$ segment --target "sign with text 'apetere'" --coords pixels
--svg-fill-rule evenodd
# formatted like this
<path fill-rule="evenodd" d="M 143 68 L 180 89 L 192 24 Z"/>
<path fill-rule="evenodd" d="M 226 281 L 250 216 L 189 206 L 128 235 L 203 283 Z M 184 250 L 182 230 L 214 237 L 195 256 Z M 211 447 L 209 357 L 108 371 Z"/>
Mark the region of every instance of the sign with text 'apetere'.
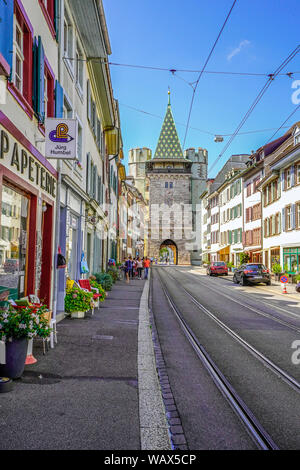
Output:
<path fill-rule="evenodd" d="M 67 119 L 47 118 L 45 121 L 45 138 L 46 142 L 45 153 L 46 158 L 53 159 L 69 159 L 73 160 L 77 158 L 77 123 L 76 119 Z"/>

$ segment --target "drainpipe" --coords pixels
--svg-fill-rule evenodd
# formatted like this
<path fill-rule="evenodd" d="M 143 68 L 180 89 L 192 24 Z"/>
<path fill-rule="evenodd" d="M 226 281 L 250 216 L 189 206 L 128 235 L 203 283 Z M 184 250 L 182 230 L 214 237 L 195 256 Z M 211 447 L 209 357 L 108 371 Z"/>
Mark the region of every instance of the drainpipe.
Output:
<path fill-rule="evenodd" d="M 55 225 L 55 232 L 54 251 L 53 262 L 54 266 L 53 287 L 53 319 L 56 320 L 57 310 L 58 285 L 58 281 L 57 258 L 58 249 L 60 241 L 60 211 L 61 189 L 61 171 L 62 167 L 60 158 L 57 161 L 57 170 L 58 176 L 57 187 L 56 202 Z M 62 54 L 61 55 L 62 40 L 61 42 L 62 34 L 61 35 L 62 29 L 61 18 L 63 18 L 64 6 L 64 1 L 62 0 L 60 2 L 60 10 L 58 20 L 59 28 L 58 51 L 58 79 L 61 83 L 61 60 Z"/>

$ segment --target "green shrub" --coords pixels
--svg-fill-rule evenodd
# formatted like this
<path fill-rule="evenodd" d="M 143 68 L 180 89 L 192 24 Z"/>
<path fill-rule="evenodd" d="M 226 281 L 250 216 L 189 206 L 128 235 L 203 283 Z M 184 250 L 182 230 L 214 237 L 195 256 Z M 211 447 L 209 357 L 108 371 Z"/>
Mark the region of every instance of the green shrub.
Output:
<path fill-rule="evenodd" d="M 283 271 L 283 270 L 280 264 L 278 263 L 274 263 L 276 264 L 273 264 L 272 268 L 272 272 L 276 274 L 282 273 Z"/>
<path fill-rule="evenodd" d="M 87 292 L 75 286 L 70 289 L 66 289 L 65 304 L 65 311 L 68 313 L 79 311 L 85 312 L 91 308 L 91 304 L 93 301 L 93 293 Z"/>
<path fill-rule="evenodd" d="M 240 263 L 241 265 L 249 262 L 250 258 L 249 254 L 246 252 L 242 252 L 244 253 L 240 253 Z"/>
<path fill-rule="evenodd" d="M 295 276 L 295 280 L 298 282 L 300 282 L 300 274 L 298 274 Z"/>
<path fill-rule="evenodd" d="M 118 269 L 115 267 L 109 267 L 107 271 L 108 274 L 110 274 L 114 283 L 118 280 Z"/>
<path fill-rule="evenodd" d="M 228 268 L 234 268 L 234 264 L 231 262 L 227 262 L 226 264 Z"/>
<path fill-rule="evenodd" d="M 102 272 L 100 273 L 95 273 L 94 275 L 96 279 L 97 283 L 101 284 L 101 285 L 105 291 L 110 291 L 112 287 L 113 281 L 112 276 L 108 273 Z"/>
<path fill-rule="evenodd" d="M 97 288 L 100 295 L 99 299 L 101 302 L 105 300 L 106 296 L 106 293 L 104 289 L 100 283 L 99 284 L 95 278 L 95 276 L 91 276 L 89 280 L 90 282 L 91 287 Z"/>

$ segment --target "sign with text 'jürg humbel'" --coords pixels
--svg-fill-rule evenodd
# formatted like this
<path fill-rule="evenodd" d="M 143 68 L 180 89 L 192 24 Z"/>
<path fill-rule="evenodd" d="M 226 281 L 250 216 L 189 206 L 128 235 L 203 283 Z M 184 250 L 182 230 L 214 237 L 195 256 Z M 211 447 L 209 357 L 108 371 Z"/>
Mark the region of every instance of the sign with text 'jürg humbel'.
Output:
<path fill-rule="evenodd" d="M 40 161 L 26 149 L 9 133 L 7 131 L 0 128 L 0 165 L 2 164 L 9 169 L 23 178 L 28 182 L 46 192 L 46 193 L 54 198 L 56 197 L 56 179 Z"/>

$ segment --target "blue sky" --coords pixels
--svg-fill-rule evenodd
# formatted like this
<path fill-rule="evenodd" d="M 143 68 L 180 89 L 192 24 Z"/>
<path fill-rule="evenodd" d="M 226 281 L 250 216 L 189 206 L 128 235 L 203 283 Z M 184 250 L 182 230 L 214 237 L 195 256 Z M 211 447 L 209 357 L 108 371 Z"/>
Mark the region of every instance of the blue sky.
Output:
<path fill-rule="evenodd" d="M 234 0 L 119 0 L 103 0 L 112 50 L 110 62 L 178 69 L 201 69 Z M 238 0 L 208 65 L 206 70 L 235 72 L 272 73 L 299 43 L 299 22 L 300 0 Z M 199 73 L 178 72 L 179 79 L 169 72 L 138 69 L 111 65 L 111 71 L 114 94 L 119 101 L 126 164 L 129 148 L 148 146 L 154 153 L 163 120 L 132 110 L 128 106 L 140 109 L 164 118 L 168 99 L 167 91 L 170 86 L 173 115 L 176 122 L 186 124 L 193 90 L 187 83 L 197 80 Z M 265 82 L 266 77 L 251 77 L 203 74 L 197 89 L 191 118 L 190 126 L 215 134 L 226 134 L 233 133 Z M 291 98 L 293 91 L 292 84 L 295 79 L 300 81 L 300 54 L 282 71 L 287 72 L 299 72 L 291 78 L 282 76 L 276 78 L 240 132 L 273 128 L 277 129 L 295 108 Z M 213 177 L 231 155 L 237 153 L 249 153 L 267 142 L 275 131 L 270 131 L 238 135 L 209 176 Z M 209 167 L 222 150 L 228 138 L 222 143 L 214 143 L 214 136 L 200 131 L 189 129 L 185 147 L 202 147 L 208 149 Z M 177 124 L 177 128 L 181 144 L 184 140 L 185 126 Z M 287 124 L 291 125 L 300 118 L 300 109 Z M 274 138 L 278 137 L 287 129 L 283 129 Z"/>

